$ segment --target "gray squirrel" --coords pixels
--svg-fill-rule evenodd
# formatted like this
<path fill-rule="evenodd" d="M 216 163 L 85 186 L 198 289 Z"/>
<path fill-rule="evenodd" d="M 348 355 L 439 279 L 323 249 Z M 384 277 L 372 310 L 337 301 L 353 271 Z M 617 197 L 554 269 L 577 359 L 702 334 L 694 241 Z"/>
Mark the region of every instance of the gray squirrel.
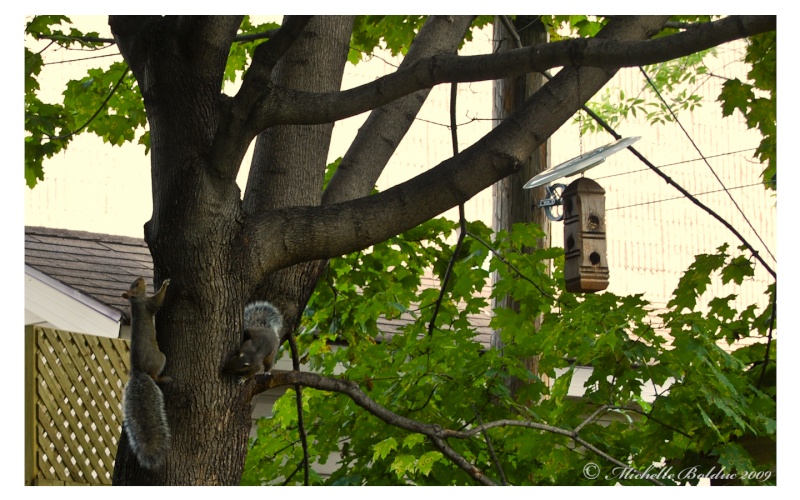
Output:
<path fill-rule="evenodd" d="M 244 339 L 236 353 L 229 358 L 225 365 L 224 371 L 240 376 L 241 383 L 261 372 L 269 373 L 273 366 L 280 343 L 283 320 L 281 313 L 274 305 L 266 301 L 257 301 L 247 305 L 244 310 L 243 318 L 244 330 Z"/>
<path fill-rule="evenodd" d="M 130 351 L 131 371 L 130 378 L 124 390 L 123 410 L 124 416 L 123 425 L 132 449 L 141 465 L 148 469 L 155 469 L 163 465 L 169 446 L 171 437 L 164 407 L 164 397 L 156 382 L 168 382 L 169 378 L 160 376 L 166 362 L 166 356 L 158 349 L 154 319 L 163 302 L 170 279 L 164 280 L 159 290 L 153 296 L 147 297 L 144 277 L 139 277 L 122 296 L 130 301 L 131 311 L 131 342 Z"/>

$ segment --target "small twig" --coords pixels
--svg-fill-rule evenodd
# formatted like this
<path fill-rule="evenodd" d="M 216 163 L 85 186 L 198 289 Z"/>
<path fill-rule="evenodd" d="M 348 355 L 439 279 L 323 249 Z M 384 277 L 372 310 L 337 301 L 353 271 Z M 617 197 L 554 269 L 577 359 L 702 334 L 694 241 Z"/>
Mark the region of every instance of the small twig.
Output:
<path fill-rule="evenodd" d="M 295 475 L 300 471 L 301 465 L 298 465 L 290 475 L 286 477 L 287 478 L 283 481 L 282 486 L 287 486 Z"/>
<path fill-rule="evenodd" d="M 411 413 L 420 411 L 424 409 L 431 401 L 434 394 L 435 394 L 438 387 L 437 383 L 432 389 L 429 394 L 425 402 L 418 408 L 411 408 L 406 411 L 406 413 Z"/>
<path fill-rule="evenodd" d="M 499 475 L 501 479 L 501 484 L 504 486 L 508 486 L 508 482 L 501 464 L 496 454 L 491 440 L 487 432 L 484 431 L 482 434 L 487 446 L 488 451 L 492 460 L 496 467 Z M 482 419 L 474 403 L 470 405 L 475 413 L 479 425 L 482 425 L 483 423 Z"/>
<path fill-rule="evenodd" d="M 60 35 L 47 35 L 41 34 L 33 37 L 39 40 L 50 40 L 54 42 L 65 41 L 75 41 L 87 43 L 101 43 L 111 45 L 117 44 L 113 38 L 107 38 L 83 36 L 78 37 L 74 36 Z"/>
<path fill-rule="evenodd" d="M 523 45 L 515 27 L 508 17 L 509 16 L 504 15 L 499 16 L 502 23 L 512 38 L 516 48 L 523 48 Z"/>
<path fill-rule="evenodd" d="M 632 407 L 630 408 L 625 408 L 625 410 L 633 412 L 641 415 L 674 432 L 682 435 L 687 438 L 692 439 L 692 436 L 687 433 L 652 416 L 651 412 L 646 412 Z"/>
<path fill-rule="evenodd" d="M 436 436 L 430 436 L 433 443 L 438 449 L 454 463 L 464 470 L 466 472 L 474 479 L 484 485 L 491 486 L 497 486 L 492 480 L 485 476 L 481 470 L 467 461 L 464 457 L 457 453 L 453 448 L 449 446 L 443 438 Z"/>
<path fill-rule="evenodd" d="M 495 249 L 493 247 L 478 236 L 468 231 L 469 236 L 473 238 L 486 247 L 495 257 L 506 265 L 516 273 L 519 277 L 528 282 L 533 286 L 544 296 L 561 304 L 561 301 L 555 298 L 546 292 L 531 279 L 526 276 L 515 266 L 507 260 Z"/>

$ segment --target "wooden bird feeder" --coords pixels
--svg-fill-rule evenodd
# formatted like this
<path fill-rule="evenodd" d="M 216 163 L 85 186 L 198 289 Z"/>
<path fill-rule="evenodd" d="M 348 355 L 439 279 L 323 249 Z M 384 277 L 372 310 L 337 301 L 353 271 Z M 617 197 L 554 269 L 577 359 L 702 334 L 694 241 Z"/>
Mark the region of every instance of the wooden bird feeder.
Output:
<path fill-rule="evenodd" d="M 607 157 L 630 146 L 641 138 L 637 136 L 618 140 L 560 164 L 536 175 L 525 184 L 522 188 L 529 189 L 545 185 L 546 197 L 536 204 L 544 210 L 550 221 L 564 221 L 565 278 L 566 290 L 570 292 L 595 292 L 605 290 L 609 284 L 609 270 L 606 255 L 605 191 L 598 183 L 588 178 L 581 178 L 566 186 L 559 184 L 546 185 L 555 180 L 579 174 L 603 162 Z"/>
<path fill-rule="evenodd" d="M 580 178 L 567 186 L 563 193 L 565 266 L 564 270 L 566 290 L 570 292 L 595 292 L 605 290 L 609 284 L 609 271 L 606 254 L 605 190 L 594 180 L 587 178 Z"/>

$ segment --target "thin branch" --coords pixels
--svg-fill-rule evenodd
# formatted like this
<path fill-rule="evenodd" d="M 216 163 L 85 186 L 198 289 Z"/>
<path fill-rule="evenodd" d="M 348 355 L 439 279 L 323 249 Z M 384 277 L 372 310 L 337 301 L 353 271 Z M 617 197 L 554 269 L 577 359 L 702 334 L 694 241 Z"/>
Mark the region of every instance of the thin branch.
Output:
<path fill-rule="evenodd" d="M 502 23 L 511 36 L 513 41 L 516 48 L 522 48 L 523 46 L 521 39 L 514 25 L 506 15 L 499 16 Z"/>
<path fill-rule="evenodd" d="M 302 385 L 295 384 L 296 405 L 297 409 L 298 427 L 303 453 L 304 483 L 306 486 L 310 486 L 309 471 L 310 464 L 306 430 L 304 424 L 304 417 L 302 395 Z M 296 372 L 300 370 L 299 351 L 296 342 L 294 332 L 290 332 L 289 337 L 289 342 L 292 356 L 293 368 Z"/>
<path fill-rule="evenodd" d="M 572 431 L 578 434 L 582 428 L 586 425 L 594 421 L 594 419 L 602 413 L 609 411 L 611 409 L 616 408 L 612 405 L 602 405 L 597 409 Z"/>
<path fill-rule="evenodd" d="M 262 32 L 247 34 L 242 34 L 238 35 L 234 38 L 234 42 L 244 43 L 264 39 L 268 39 L 272 38 L 279 32 L 280 28 L 275 28 Z"/>
<path fill-rule="evenodd" d="M 766 372 L 766 370 L 770 360 L 770 352 L 773 335 L 773 329 L 775 324 L 777 296 L 777 284 L 776 287 L 776 291 L 772 303 L 772 311 L 770 317 L 770 323 L 765 351 L 765 357 L 763 363 L 761 375 L 760 375 L 757 387 L 760 389 L 762 387 Z"/>
<path fill-rule="evenodd" d="M 110 46 L 116 44 L 116 40 L 112 38 L 83 36 L 50 35 L 41 34 L 34 38 L 41 39 L 51 40 L 55 42 L 62 41 L 75 41 L 88 44 L 91 43 L 101 43 Z M 280 28 L 275 28 L 261 32 L 245 34 L 239 34 L 234 38 L 233 42 L 243 43 L 272 38 L 277 34 Z"/>
<path fill-rule="evenodd" d="M 490 479 L 478 468 L 471 464 L 451 447 L 446 442 L 443 438 L 436 436 L 429 436 L 432 442 L 442 453 L 474 479 L 483 485 L 492 486 L 496 486 L 496 484 Z"/>
<path fill-rule="evenodd" d="M 438 388 L 440 384 L 435 384 L 431 390 L 425 402 L 418 408 L 410 408 L 405 412 L 408 414 L 420 411 L 424 409 L 430 403 Z M 369 380 L 375 380 L 374 378 Z M 403 377 L 398 377 L 401 378 Z"/>
<path fill-rule="evenodd" d="M 93 43 L 100 43 L 109 45 L 115 45 L 116 41 L 112 38 L 93 37 L 85 36 L 52 35 L 41 34 L 34 37 L 37 39 L 44 39 L 56 42 L 65 42 L 74 41 L 88 44 Z M 107 47 L 99 47 L 103 49 Z"/>
<path fill-rule="evenodd" d="M 435 327 L 435 322 L 449 282 L 452 275 L 452 270 L 459 255 L 465 237 L 467 233 L 464 206 L 462 202 L 459 206 L 459 217 L 460 229 L 457 241 L 445 272 L 441 285 L 439 295 L 434 305 L 434 309 L 432 315 L 428 328 L 428 335 L 431 336 Z M 450 107 L 450 118 L 452 147 L 454 157 L 458 154 L 457 126 L 456 119 L 457 84 L 451 84 Z"/>
<path fill-rule="evenodd" d="M 514 265 L 507 260 L 495 249 L 488 243 L 478 236 L 470 232 L 469 231 L 468 235 L 483 245 L 499 260 L 515 272 L 519 277 L 528 282 L 533 286 L 544 296 L 559 303 L 562 302 L 546 292 L 530 278 L 524 274 Z"/>
<path fill-rule="evenodd" d="M 78 134 L 86 127 L 101 113 L 117 90 L 122 83 L 130 68 L 126 65 L 125 69 L 120 77 L 118 81 L 101 104 L 92 116 L 82 125 L 72 132 L 55 137 L 47 136 L 51 141 L 58 140 L 62 140 Z"/>
<path fill-rule="evenodd" d="M 620 467 L 626 468 L 630 468 L 630 465 L 624 463 L 596 447 L 584 439 L 579 436 L 575 430 L 567 430 L 557 427 L 533 422 L 512 420 L 500 420 L 477 426 L 467 431 L 458 432 L 444 430 L 445 434 L 451 437 L 462 438 L 470 437 L 489 428 L 508 426 L 515 426 L 536 429 L 565 436 L 592 452 L 610 462 Z M 659 485 L 665 485 L 654 478 L 647 478 L 653 483 Z"/>
<path fill-rule="evenodd" d="M 652 416 L 652 412 L 646 412 L 642 410 L 638 409 L 634 407 L 626 407 L 625 410 L 633 412 L 643 416 L 674 432 L 682 435 L 687 438 L 692 439 L 692 436 L 686 432 L 662 421 L 656 417 Z M 660 394 L 655 395 L 657 398 L 661 396 Z"/>
<path fill-rule="evenodd" d="M 291 372 L 276 373 L 271 376 L 259 375 L 255 378 L 255 391 L 260 392 L 275 387 L 299 384 L 321 390 L 345 394 L 357 405 L 386 423 L 405 430 L 427 436 L 440 451 L 474 479 L 482 484 L 494 485 L 493 481 L 484 475 L 481 470 L 468 462 L 447 444 L 446 438 L 469 439 L 491 428 L 509 426 L 523 427 L 547 432 L 564 436 L 610 462 L 621 467 L 630 467 L 599 449 L 579 436 L 576 431 L 534 422 L 505 419 L 482 424 L 465 431 L 458 431 L 445 429 L 438 425 L 423 423 L 395 413 L 379 404 L 360 389 L 356 382 L 331 378 L 308 372 L 291 371 Z M 656 480 L 651 478 L 655 484 L 663 484 Z"/>

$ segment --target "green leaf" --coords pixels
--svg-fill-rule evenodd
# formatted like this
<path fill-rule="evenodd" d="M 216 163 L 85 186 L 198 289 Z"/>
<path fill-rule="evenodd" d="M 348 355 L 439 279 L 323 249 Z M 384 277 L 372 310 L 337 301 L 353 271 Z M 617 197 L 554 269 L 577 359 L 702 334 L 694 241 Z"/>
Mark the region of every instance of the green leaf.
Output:
<path fill-rule="evenodd" d="M 430 474 L 433 467 L 436 462 L 441 461 L 444 455 L 440 452 L 436 451 L 432 451 L 424 454 L 418 459 L 416 466 L 417 470 L 424 475 L 427 476 Z"/>
<path fill-rule="evenodd" d="M 373 456 L 373 460 L 382 459 L 386 458 L 391 452 L 397 450 L 397 442 L 392 436 L 377 443 L 373 446 L 374 450 Z"/>
<path fill-rule="evenodd" d="M 408 448 L 412 448 L 417 445 L 424 442 L 426 438 L 424 435 L 415 433 L 413 434 L 408 434 L 403 441 L 403 447 Z"/>
<path fill-rule="evenodd" d="M 415 472 L 417 463 L 416 458 L 412 455 L 398 455 L 391 464 L 390 469 L 392 471 L 396 474 L 398 479 L 408 474 Z"/>

